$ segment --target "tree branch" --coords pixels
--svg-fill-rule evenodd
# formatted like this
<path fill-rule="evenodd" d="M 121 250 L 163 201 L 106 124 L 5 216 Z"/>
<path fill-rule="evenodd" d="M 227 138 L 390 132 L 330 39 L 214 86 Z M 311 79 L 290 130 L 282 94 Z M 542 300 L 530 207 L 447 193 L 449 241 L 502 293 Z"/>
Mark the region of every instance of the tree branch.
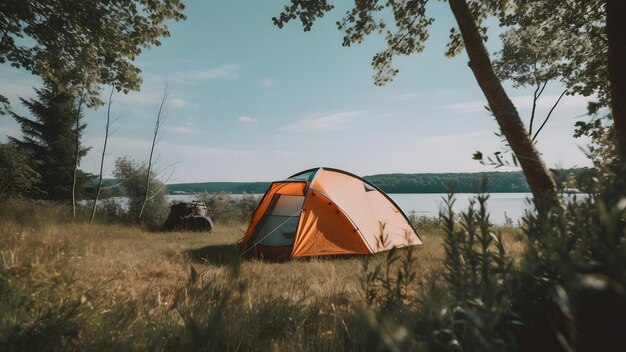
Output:
<path fill-rule="evenodd" d="M 81 111 L 84 98 L 82 92 L 81 94 L 76 115 L 76 122 L 75 129 L 76 127 L 75 136 L 75 141 L 76 145 L 75 152 L 75 159 L 73 175 L 72 194 L 72 211 L 73 219 L 76 219 L 76 185 L 77 181 L 78 167 L 80 156 L 80 123 Z"/>
<path fill-rule="evenodd" d="M 537 80 L 537 87 L 534 92 L 533 97 L 533 103 L 532 108 L 529 125 L 529 133 L 528 131 L 529 136 L 532 136 L 532 132 L 535 115 L 537 102 L 547 84 L 547 81 L 544 81 L 543 87 L 541 87 L 541 83 Z"/>
<path fill-rule="evenodd" d="M 109 135 L 110 121 L 110 114 L 112 102 L 112 96 L 114 92 L 114 86 L 112 86 L 109 96 L 107 110 L 107 114 L 105 130 L 105 136 L 100 165 L 99 180 L 98 188 L 95 196 L 91 214 L 90 223 L 93 223 L 95 217 L 98 199 L 100 195 L 102 189 L 103 177 L 102 179 L 104 161 L 106 153 L 106 149 Z"/>
<path fill-rule="evenodd" d="M 158 134 L 162 121 L 162 117 L 164 106 L 167 100 L 168 96 L 168 82 L 165 85 L 163 96 L 159 108 L 155 125 L 153 137 L 149 159 L 148 164 L 146 178 L 146 186 L 144 194 L 144 199 L 138 215 L 138 219 L 141 219 L 141 217 L 145 208 L 148 198 L 150 183 L 151 171 L 152 165 L 152 161 L 154 153 L 155 145 L 157 141 Z"/>
<path fill-rule="evenodd" d="M 565 89 L 561 94 L 555 103 L 550 110 L 548 114 L 538 130 L 536 132 L 531 141 L 534 142 L 536 139 L 538 135 L 545 125 L 551 116 L 552 113 L 562 98 L 567 92 L 569 90 Z"/>

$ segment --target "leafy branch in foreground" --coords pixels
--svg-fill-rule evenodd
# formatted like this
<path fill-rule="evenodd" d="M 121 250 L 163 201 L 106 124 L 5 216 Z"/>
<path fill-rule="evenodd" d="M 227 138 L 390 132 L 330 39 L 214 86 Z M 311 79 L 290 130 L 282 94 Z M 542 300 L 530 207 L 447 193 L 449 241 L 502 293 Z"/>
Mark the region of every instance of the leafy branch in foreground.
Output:
<path fill-rule="evenodd" d="M 109 84 L 122 91 L 138 90 L 141 83 L 140 70 L 132 63 L 142 50 L 160 45 L 160 38 L 170 36 L 166 21 L 171 20 L 179 21 L 187 18 L 183 13 L 185 6 L 180 0 L 115 0 L 105 1 L 30 0 L 26 1 L 4 1 L 0 3 L 2 31 L 0 38 L 0 64 L 7 63 L 16 68 L 22 68 L 54 84 L 58 90 L 74 97 L 79 96 L 79 91 L 84 89 L 85 104 L 89 107 L 100 105 L 99 86 Z M 7 102 L 0 95 L 0 103 Z"/>
<path fill-rule="evenodd" d="M 444 222 L 445 234 L 444 247 L 446 255 L 444 261 L 444 277 L 446 284 L 450 289 L 448 304 L 441 312 L 439 327 L 431 335 L 432 343 L 449 348 L 460 347 L 464 350 L 476 351 L 501 349 L 505 346 L 514 344 L 511 338 L 500 334 L 501 328 L 517 321 L 515 315 L 510 312 L 510 299 L 505 285 L 511 272 L 511 259 L 507 257 L 501 234 L 494 232 L 486 209 L 487 195 L 478 195 L 476 200 L 471 202 L 467 210 L 461 214 L 460 227 L 456 224 L 456 215 L 453 209 L 454 201 L 453 195 L 449 193 L 440 216 Z M 475 208 L 476 202 L 479 208 Z"/>
<path fill-rule="evenodd" d="M 414 302 L 412 293 L 414 293 L 417 282 L 417 276 L 419 272 L 417 265 L 416 251 L 414 246 L 409 246 L 405 248 L 399 248 L 393 247 L 389 250 L 378 256 L 379 262 L 371 267 L 372 260 L 368 257 L 362 259 L 362 276 L 360 280 L 361 289 L 368 305 L 384 311 L 391 312 L 412 306 Z M 384 226 L 381 226 L 381 231 L 377 240 L 377 247 L 382 248 L 389 248 L 389 243 L 388 236 L 384 232 Z"/>

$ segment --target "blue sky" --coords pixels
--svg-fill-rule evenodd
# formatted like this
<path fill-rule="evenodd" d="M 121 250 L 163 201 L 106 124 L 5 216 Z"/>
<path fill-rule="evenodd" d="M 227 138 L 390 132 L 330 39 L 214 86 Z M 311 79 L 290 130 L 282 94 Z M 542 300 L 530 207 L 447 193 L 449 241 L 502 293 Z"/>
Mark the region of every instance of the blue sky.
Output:
<path fill-rule="evenodd" d="M 347 8 L 337 8 L 316 24 L 311 32 L 303 32 L 298 21 L 278 30 L 270 19 L 279 13 L 285 2 L 186 0 L 188 21 L 170 24 L 171 37 L 163 40 L 162 45 L 145 52 L 136 60 L 144 81 L 141 91 L 113 96 L 112 116 L 117 119 L 109 142 L 105 173 L 110 175 L 116 157 L 128 156 L 138 161 L 147 160 L 156 115 L 165 84 L 170 84 L 165 119 L 156 149 L 161 179 L 169 183 L 211 181 L 268 181 L 284 178 L 301 170 L 318 166 L 332 166 L 358 174 L 478 171 L 493 171 L 492 167 L 482 165 L 471 159 L 476 150 L 488 154 L 502 149 L 496 123 L 483 108 L 486 102 L 467 64 L 466 55 L 447 60 L 443 54 L 453 19 L 446 3 L 432 2 L 431 12 L 436 19 L 424 53 L 396 59 L 395 64 L 400 72 L 394 81 L 381 88 L 373 84 L 371 62 L 372 55 L 385 48 L 380 37 L 368 37 L 363 44 L 348 48 L 341 47 L 341 35 L 335 25 Z M 590 166 L 582 149 L 589 141 L 572 137 L 575 122 L 586 110 L 587 97 L 565 96 L 539 138 L 538 147 L 549 167 Z M 0 92 L 10 98 L 15 111 L 25 114 L 16 97 L 33 97 L 32 87 L 40 84 L 37 77 L 5 65 L 0 67 Z M 105 107 L 86 112 L 87 129 L 83 143 L 93 148 L 80 164 L 85 171 L 97 173 L 102 145 L 106 112 Z M 532 91 L 506 86 L 522 116 L 528 120 Z M 539 103 L 538 117 L 545 115 L 563 88 L 551 82 Z M 19 134 L 19 128 L 10 117 L 0 117 L 0 141 Z M 489 43 L 490 52 L 497 51 L 498 43 L 495 33 Z"/>

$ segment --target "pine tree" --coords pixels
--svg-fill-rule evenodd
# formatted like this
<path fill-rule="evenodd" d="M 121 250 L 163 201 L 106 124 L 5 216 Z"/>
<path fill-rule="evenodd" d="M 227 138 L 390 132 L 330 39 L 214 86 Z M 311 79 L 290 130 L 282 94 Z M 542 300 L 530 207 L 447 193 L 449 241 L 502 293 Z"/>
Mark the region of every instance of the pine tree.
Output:
<path fill-rule="evenodd" d="M 39 198 L 54 200 L 69 200 L 72 196 L 72 186 L 76 144 L 76 118 L 82 119 L 82 114 L 79 114 L 76 99 L 68 94 L 58 93 L 52 84 L 46 84 L 43 89 L 35 89 L 38 99 L 20 99 L 22 103 L 32 114 L 32 119 L 10 112 L 14 119 L 20 124 L 23 135 L 22 139 L 11 137 L 11 142 L 30 158 L 32 165 L 31 167 L 41 175 L 41 179 L 37 187 L 39 192 L 30 195 Z M 83 157 L 89 149 L 80 147 L 79 157 Z M 80 136 L 86 125 L 79 122 L 78 132 Z M 85 176 L 82 172 L 79 180 L 84 180 Z"/>

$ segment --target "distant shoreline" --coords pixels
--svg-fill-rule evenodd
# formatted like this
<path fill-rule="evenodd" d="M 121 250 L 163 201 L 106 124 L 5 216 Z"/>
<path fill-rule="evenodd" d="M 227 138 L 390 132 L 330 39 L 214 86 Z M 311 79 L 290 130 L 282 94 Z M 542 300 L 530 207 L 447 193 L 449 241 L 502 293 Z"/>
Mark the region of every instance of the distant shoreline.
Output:
<path fill-rule="evenodd" d="M 529 193 L 530 189 L 522 172 L 517 170 L 512 172 L 453 173 L 384 174 L 365 176 L 364 178 L 387 193 L 394 194 L 437 194 L 450 192 L 459 193 Z M 213 193 L 222 193 L 241 194 L 245 193 L 264 194 L 272 182 L 198 182 L 196 183 L 187 183 L 167 184 L 167 190 L 169 194 L 195 194 L 204 192 Z M 553 171 L 557 179 L 573 178 L 580 180 L 591 175 L 593 169 L 581 168 Z M 570 189 L 570 193 L 579 193 L 577 189 Z M 486 186 L 482 180 L 487 179 Z"/>

